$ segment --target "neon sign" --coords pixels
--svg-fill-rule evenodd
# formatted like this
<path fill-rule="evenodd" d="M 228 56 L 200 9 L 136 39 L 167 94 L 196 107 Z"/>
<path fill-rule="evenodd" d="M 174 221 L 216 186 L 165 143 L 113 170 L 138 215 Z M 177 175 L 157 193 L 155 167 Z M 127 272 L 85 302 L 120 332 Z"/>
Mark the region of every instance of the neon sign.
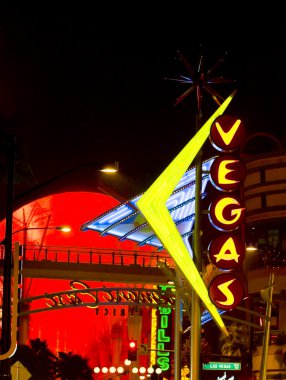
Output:
<path fill-rule="evenodd" d="M 135 288 L 90 288 L 86 283 L 79 281 L 71 281 L 70 286 L 72 290 L 68 290 L 49 294 L 46 293 L 42 295 L 20 300 L 21 303 L 28 302 L 33 306 L 27 311 L 19 313 L 19 316 L 33 313 L 66 308 L 79 306 L 83 307 L 84 306 L 89 308 L 96 309 L 100 306 L 136 305 L 154 307 L 174 307 L 175 301 L 175 294 L 171 292 L 167 294 L 161 290 L 157 289 Z M 37 306 L 40 300 L 45 300 L 44 308 L 42 304 L 39 308 L 34 307 L 34 302 Z"/>
<path fill-rule="evenodd" d="M 245 254 L 245 248 L 244 244 L 238 236 L 228 233 L 237 230 L 242 223 L 244 218 L 245 212 L 241 199 L 232 195 L 223 195 L 211 202 L 209 209 L 209 217 L 210 223 L 218 230 L 229 234 L 219 236 L 210 243 L 209 248 L 209 257 L 213 264 L 224 270 L 230 270 L 239 268 L 244 260 Z M 220 191 L 226 193 L 232 192 L 239 189 L 245 178 L 246 172 L 244 164 L 237 155 L 223 154 L 214 160 L 210 171 L 211 179 L 211 183 Z M 237 306 L 242 300 L 244 293 L 244 287 L 241 279 L 230 272 L 218 275 L 210 282 L 209 289 L 209 296 L 213 303 L 220 309 L 228 310 Z M 230 116 L 221 116 L 214 121 L 211 129 L 210 136 L 211 144 L 219 151 L 225 153 L 233 152 L 239 148 L 245 135 L 244 126 L 240 120 Z"/>
<path fill-rule="evenodd" d="M 210 134 L 211 126 L 216 119 L 223 114 L 233 98 L 236 92 L 235 90 L 205 123 L 196 134 L 167 167 L 137 202 L 137 206 L 144 216 L 158 238 L 162 243 L 165 248 L 174 259 L 177 265 L 185 276 L 187 280 L 196 292 L 200 298 L 218 326 L 225 335 L 229 334 L 222 319 L 215 306 L 209 296 L 208 291 L 194 262 L 183 239 L 178 230 L 166 206 L 167 201 L 189 166 L 193 161 Z"/>
<path fill-rule="evenodd" d="M 157 335 L 157 363 L 164 372 L 170 369 L 170 352 L 166 350 L 166 349 L 171 341 L 171 338 L 169 334 L 171 321 L 172 311 L 171 307 L 158 307 L 159 317 Z M 165 290 L 171 286 L 159 286 L 161 290 Z"/>

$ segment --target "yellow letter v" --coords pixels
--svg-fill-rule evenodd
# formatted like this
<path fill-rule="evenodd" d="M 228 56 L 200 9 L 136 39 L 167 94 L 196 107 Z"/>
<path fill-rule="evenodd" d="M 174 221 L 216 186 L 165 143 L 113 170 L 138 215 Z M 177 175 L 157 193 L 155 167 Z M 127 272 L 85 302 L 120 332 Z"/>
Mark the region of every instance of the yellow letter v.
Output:
<path fill-rule="evenodd" d="M 228 132 L 224 132 L 224 131 L 218 122 L 215 123 L 217 129 L 222 139 L 226 145 L 229 145 L 237 131 L 238 128 L 241 123 L 241 120 L 238 119 L 231 128 Z"/>

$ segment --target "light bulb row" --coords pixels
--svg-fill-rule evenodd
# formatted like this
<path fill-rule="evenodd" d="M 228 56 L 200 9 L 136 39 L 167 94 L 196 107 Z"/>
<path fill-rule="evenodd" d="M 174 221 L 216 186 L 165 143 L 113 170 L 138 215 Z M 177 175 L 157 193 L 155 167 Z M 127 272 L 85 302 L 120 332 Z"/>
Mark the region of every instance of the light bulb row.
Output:
<path fill-rule="evenodd" d="M 129 371 L 129 369 L 121 366 L 117 367 L 113 366 L 109 367 L 105 367 L 99 368 L 101 367 L 95 367 L 93 372 L 97 374 L 101 372 L 104 373 L 115 373 L 122 374 L 126 371 Z M 162 369 L 161 368 L 157 368 L 155 369 L 152 367 L 147 367 L 149 368 L 143 367 L 133 367 L 130 369 L 132 373 L 137 373 L 144 374 L 146 373 L 151 374 L 155 372 L 156 374 L 160 374 L 162 373 Z"/>

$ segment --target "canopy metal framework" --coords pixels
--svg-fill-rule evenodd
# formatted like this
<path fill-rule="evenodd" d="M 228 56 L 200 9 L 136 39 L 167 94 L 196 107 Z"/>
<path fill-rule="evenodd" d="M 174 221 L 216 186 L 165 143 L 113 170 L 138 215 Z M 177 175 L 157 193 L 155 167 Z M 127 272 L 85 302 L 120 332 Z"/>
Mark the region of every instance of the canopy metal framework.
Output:
<path fill-rule="evenodd" d="M 106 212 L 83 224 L 80 229 L 83 231 L 92 230 L 100 233 L 101 236 L 111 235 L 117 237 L 121 242 L 127 239 L 137 242 L 138 246 L 144 246 L 146 245 L 156 247 L 159 251 L 164 249 L 164 247 L 151 228 L 138 208 L 136 204 L 143 194 L 143 193 L 123 203 L 122 203 Z M 179 232 L 191 255 L 194 255 L 188 238 L 193 234 L 195 215 L 195 205 L 196 167 L 191 167 L 183 176 L 168 200 L 166 205 Z M 203 162 L 202 169 L 202 181 L 201 179 L 202 189 L 201 194 L 202 200 L 206 195 L 206 188 L 210 178 L 210 168 L 214 158 L 211 158 Z"/>

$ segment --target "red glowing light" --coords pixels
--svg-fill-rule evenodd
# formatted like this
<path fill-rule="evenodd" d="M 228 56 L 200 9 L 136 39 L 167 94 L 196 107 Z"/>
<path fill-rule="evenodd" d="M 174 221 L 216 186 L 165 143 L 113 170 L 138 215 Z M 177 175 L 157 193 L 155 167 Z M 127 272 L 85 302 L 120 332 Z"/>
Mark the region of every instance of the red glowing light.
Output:
<path fill-rule="evenodd" d="M 28 229 L 14 234 L 12 239 L 22 244 L 33 245 L 35 258 L 44 254 L 46 246 L 63 247 L 70 247 L 72 253 L 79 247 L 91 247 L 101 249 L 110 249 L 126 251 L 153 250 L 147 246 L 138 249 L 136 243 L 129 240 L 122 242 L 112 235 L 103 237 L 93 231 L 80 231 L 80 226 L 88 220 L 92 219 L 119 204 L 113 197 L 104 194 L 87 192 L 66 192 L 38 199 L 16 210 L 13 215 L 13 232 L 24 228 Z M 90 359 L 89 364 L 93 367 L 111 366 L 114 362 L 124 360 L 127 354 L 127 347 L 123 345 L 123 341 L 128 341 L 128 306 L 119 306 L 115 307 L 107 306 L 100 310 L 86 307 L 63 309 L 52 311 L 31 314 L 23 319 L 27 327 L 26 345 L 29 340 L 39 338 L 46 341 L 50 350 L 55 353 L 60 351 L 78 354 Z M 70 283 L 74 278 L 68 276 L 64 279 L 60 279 L 55 270 L 50 276 L 54 278 L 23 278 L 23 298 L 31 297 L 48 293 L 64 291 L 70 288 Z M 114 286 L 112 275 L 108 284 L 95 277 L 93 281 L 88 281 L 89 287 Z M 71 232 L 67 234 L 49 227 L 59 226 L 67 223 L 71 228 Z M 5 221 L 1 221 L 0 226 L 0 240 L 4 240 L 5 232 Z M 144 322 L 144 333 L 150 334 L 149 317 Z M 76 262 L 76 255 L 70 254 L 70 261 Z M 127 286 L 117 282 L 115 286 Z M 118 347 L 123 347 L 120 353 Z"/>

